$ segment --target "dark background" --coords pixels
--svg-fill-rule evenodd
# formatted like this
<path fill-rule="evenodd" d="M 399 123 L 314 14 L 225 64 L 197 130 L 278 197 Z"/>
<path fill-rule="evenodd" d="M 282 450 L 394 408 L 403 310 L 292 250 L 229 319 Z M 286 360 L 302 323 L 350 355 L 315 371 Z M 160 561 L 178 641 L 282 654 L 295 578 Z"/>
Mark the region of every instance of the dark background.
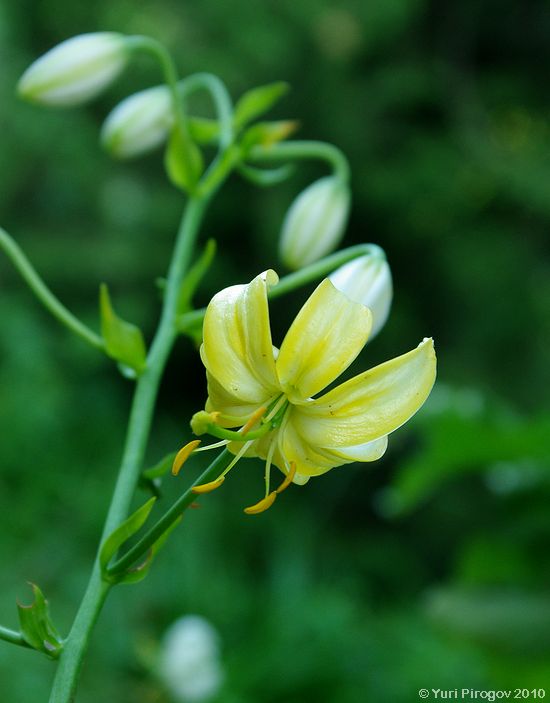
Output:
<path fill-rule="evenodd" d="M 241 509 L 262 494 L 262 464 L 244 461 L 221 490 L 188 515 L 141 586 L 116 588 L 101 618 L 82 679 L 79 701 L 157 702 L 169 700 L 149 668 L 162 633 L 173 620 L 186 612 L 204 615 L 220 632 L 226 678 L 217 703 L 415 702 L 418 688 L 550 688 L 550 532 L 549 415 L 550 215 L 550 15 L 547 2 L 390 0 L 242 2 L 97 0 L 94 4 L 25 0 L 0 6 L 0 223 L 11 232 L 62 301 L 97 330 L 97 285 L 107 281 L 120 314 L 140 324 L 150 339 L 160 306 L 155 279 L 164 274 L 182 207 L 182 196 L 165 181 L 160 153 L 131 163 L 114 163 L 97 145 L 101 121 L 118 100 L 159 80 L 157 67 L 146 57 L 136 60 L 112 89 L 88 107 L 66 111 L 42 110 L 17 101 L 14 90 L 19 75 L 37 56 L 69 36 L 98 29 L 151 35 L 169 45 L 183 74 L 206 70 L 219 74 L 235 99 L 249 87 L 282 79 L 293 89 L 272 115 L 300 119 L 299 137 L 333 142 L 348 155 L 352 171 L 353 209 L 346 245 L 373 240 L 386 250 L 396 283 L 392 316 L 380 336 L 362 352 L 355 371 L 412 349 L 424 336 L 435 336 L 440 374 L 430 401 L 413 421 L 391 438 L 387 455 L 376 464 L 347 466 L 291 490 L 264 517 L 248 518 Z M 31 600 L 26 580 L 36 581 L 48 596 L 56 623 L 67 631 L 86 583 L 119 460 L 132 388 L 114 366 L 48 317 L 4 258 L 0 256 L 0 591 L 0 623 L 16 628 L 15 599 Z M 220 253 L 196 300 L 200 305 L 224 285 L 246 281 L 268 266 L 284 273 L 276 258 L 278 232 L 287 207 L 299 190 L 326 172 L 317 164 L 305 164 L 289 182 L 261 191 L 234 177 L 216 198 L 202 234 L 217 239 Z M 203 370 L 193 345 L 183 338 L 172 358 L 160 396 L 148 457 L 151 464 L 189 438 L 188 420 L 206 399 Z M 47 700 L 54 666 L 40 655 L 0 643 L 1 700 L 25 703 Z M 279 341 L 308 290 L 273 303 L 273 325 Z M 183 485 L 168 478 L 162 505 L 169 505 Z"/>

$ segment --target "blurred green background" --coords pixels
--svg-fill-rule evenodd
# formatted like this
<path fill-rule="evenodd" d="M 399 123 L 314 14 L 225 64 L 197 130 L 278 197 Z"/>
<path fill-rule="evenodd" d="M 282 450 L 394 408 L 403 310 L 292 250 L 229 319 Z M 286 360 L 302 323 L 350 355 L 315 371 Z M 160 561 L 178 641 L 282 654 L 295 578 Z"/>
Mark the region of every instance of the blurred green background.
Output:
<path fill-rule="evenodd" d="M 164 703 L 170 699 L 150 670 L 163 631 L 180 614 L 195 613 L 207 618 L 220 633 L 225 681 L 215 703 L 414 702 L 419 688 L 550 688 L 550 414 L 547 399 L 550 383 L 550 98 L 546 82 L 550 57 L 550 15 L 547 2 L 420 0 L 283 0 L 256 3 L 228 0 L 69 3 L 65 0 L 0 2 L 0 223 L 14 235 L 56 293 L 95 329 L 98 283 L 108 282 L 119 312 L 152 333 L 159 307 L 155 278 L 164 274 L 182 205 L 181 196 L 164 180 L 160 153 L 132 163 L 114 163 L 97 145 L 102 118 L 121 97 L 158 81 L 158 70 L 147 57 L 136 61 L 116 86 L 89 107 L 68 111 L 45 111 L 16 101 L 16 79 L 35 57 L 69 36 L 98 29 L 150 34 L 168 44 L 184 74 L 205 70 L 219 74 L 235 98 L 251 86 L 284 79 L 294 88 L 273 114 L 301 120 L 300 137 L 331 141 L 349 156 L 353 177 L 353 211 L 346 244 L 373 241 L 385 248 L 396 280 L 393 312 L 382 334 L 361 354 L 356 371 L 411 349 L 426 335 L 436 338 L 440 376 L 430 401 L 412 422 L 393 436 L 386 456 L 376 464 L 345 467 L 288 492 L 269 513 L 253 520 L 241 512 L 262 493 L 262 464 L 245 461 L 221 490 L 188 515 L 142 585 L 115 589 L 99 622 L 81 682 L 78 702 Z M 0 561 L 0 623 L 16 628 L 15 598 L 30 601 L 29 579 L 46 592 L 57 624 L 66 632 L 85 586 L 120 455 L 132 387 L 109 362 L 58 326 L 38 305 L 4 257 L 0 255 Z M 202 234 L 219 240 L 217 261 L 196 302 L 204 305 L 215 290 L 275 266 L 278 231 L 286 209 L 297 192 L 324 171 L 307 163 L 284 185 L 261 191 L 234 177 L 217 197 Z M 188 419 L 205 401 L 203 370 L 194 347 L 184 338 L 171 358 L 148 453 L 151 464 L 189 437 Z M 0 699 L 12 703 L 47 701 L 54 666 L 41 656 L 0 642 Z M 308 290 L 273 304 L 274 329 L 284 331 Z M 184 484 L 167 479 L 162 505 L 169 505 Z"/>

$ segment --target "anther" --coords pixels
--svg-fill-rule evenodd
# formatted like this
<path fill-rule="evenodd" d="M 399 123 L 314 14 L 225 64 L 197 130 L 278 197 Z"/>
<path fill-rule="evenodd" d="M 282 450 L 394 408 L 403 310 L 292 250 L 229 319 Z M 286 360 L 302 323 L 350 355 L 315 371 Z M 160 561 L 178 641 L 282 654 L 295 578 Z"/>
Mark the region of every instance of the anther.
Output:
<path fill-rule="evenodd" d="M 196 485 L 191 488 L 192 492 L 196 494 L 201 494 L 210 492 L 216 489 L 221 486 L 225 479 L 223 476 L 213 481 L 203 484 Z"/>
<path fill-rule="evenodd" d="M 198 446 L 201 442 L 201 440 L 192 440 L 178 451 L 174 460 L 172 467 L 172 475 L 177 476 L 183 465 L 192 453 Z"/>
<path fill-rule="evenodd" d="M 243 436 L 247 434 L 262 417 L 263 417 L 267 410 L 266 406 L 262 406 L 255 411 L 250 417 L 246 423 L 241 429 L 240 432 Z"/>
<path fill-rule="evenodd" d="M 278 494 L 285 490 L 290 484 L 293 480 L 296 473 L 296 463 L 293 461 L 291 461 L 289 470 L 283 481 L 280 485 L 275 492 Z"/>
<path fill-rule="evenodd" d="M 277 496 L 277 492 L 273 491 L 264 498 L 254 505 L 248 507 L 244 509 L 245 513 L 250 515 L 262 513 L 263 512 L 272 506 Z"/>

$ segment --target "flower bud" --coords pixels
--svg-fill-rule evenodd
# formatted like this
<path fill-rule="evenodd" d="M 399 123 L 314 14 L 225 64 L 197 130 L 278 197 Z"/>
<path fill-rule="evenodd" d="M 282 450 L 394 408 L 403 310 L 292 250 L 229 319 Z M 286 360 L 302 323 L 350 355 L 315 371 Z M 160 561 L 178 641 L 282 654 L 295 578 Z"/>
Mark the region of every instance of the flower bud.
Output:
<path fill-rule="evenodd" d="M 377 334 L 386 322 L 390 310 L 393 292 L 391 272 L 382 249 L 372 244 L 374 250 L 372 254 L 368 254 L 348 262 L 334 271 L 329 277 L 334 286 L 354 301 L 362 303 L 371 310 L 373 317 L 373 325 L 370 335 L 371 339 Z"/>
<path fill-rule="evenodd" d="M 25 72 L 18 83 L 18 91 L 20 96 L 29 101 L 50 106 L 72 106 L 81 104 L 94 97 L 115 80 L 126 65 L 128 54 L 126 40 L 122 34 L 111 32 L 98 32 L 80 35 L 67 40 L 56 46 L 34 62 Z"/>
<path fill-rule="evenodd" d="M 163 639 L 160 652 L 158 671 L 160 677 L 174 700 L 183 703 L 199 702 L 209 700 L 217 693 L 222 683 L 223 673 L 220 658 L 218 633 L 207 620 L 197 615 L 188 615 L 178 619 L 170 626 Z"/>
<path fill-rule="evenodd" d="M 291 269 L 297 269 L 307 265 L 321 258 L 335 249 L 341 240 L 348 217 L 350 202 L 350 194 L 347 185 L 340 179 L 334 176 L 329 176 L 316 181 L 299 194 L 291 206 L 284 220 L 279 248 L 282 261 Z"/>
<path fill-rule="evenodd" d="M 115 156 L 121 158 L 130 158 L 152 150 L 166 141 L 173 122 L 173 117 L 170 93 L 166 85 L 160 85 L 131 95 L 118 104 L 107 117 L 102 128 L 101 137 L 102 143 L 107 150 Z"/>

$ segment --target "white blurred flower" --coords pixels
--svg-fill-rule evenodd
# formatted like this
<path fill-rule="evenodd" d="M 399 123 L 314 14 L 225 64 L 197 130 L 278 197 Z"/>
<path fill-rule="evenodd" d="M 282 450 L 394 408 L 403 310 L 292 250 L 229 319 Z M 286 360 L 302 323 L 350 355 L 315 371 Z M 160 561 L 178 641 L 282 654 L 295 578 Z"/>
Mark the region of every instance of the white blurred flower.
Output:
<path fill-rule="evenodd" d="M 340 179 L 334 176 L 328 176 L 316 181 L 300 193 L 289 208 L 283 224 L 279 248 L 281 259 L 288 268 L 297 269 L 314 262 L 334 250 L 340 242 L 347 222 L 350 204 L 350 194 L 347 185 Z"/>
<path fill-rule="evenodd" d="M 102 128 L 101 140 L 105 148 L 116 157 L 123 158 L 130 158 L 152 150 L 166 141 L 173 122 L 173 117 L 170 94 L 166 85 L 160 85 L 131 95 L 118 104 L 107 117 Z"/>
<path fill-rule="evenodd" d="M 371 310 L 373 317 L 373 324 L 369 339 L 372 339 L 378 333 L 385 323 L 388 317 L 392 300 L 393 290 L 391 272 L 382 249 L 372 244 L 373 253 L 359 257 L 345 264 L 330 274 L 329 279 L 335 287 L 354 301 L 362 303 Z"/>
<path fill-rule="evenodd" d="M 25 72 L 18 83 L 18 91 L 20 96 L 29 101 L 51 106 L 67 107 L 81 104 L 94 97 L 115 80 L 126 65 L 128 54 L 127 44 L 124 35 L 112 32 L 97 32 L 76 36 L 60 43 L 34 62 Z"/>
<path fill-rule="evenodd" d="M 177 703 L 198 703 L 209 700 L 219 689 L 223 680 L 223 672 L 220 659 L 219 635 L 212 625 L 205 619 L 196 615 L 187 615 L 176 620 L 167 630 L 162 640 L 159 658 L 158 671 L 160 678 Z"/>

